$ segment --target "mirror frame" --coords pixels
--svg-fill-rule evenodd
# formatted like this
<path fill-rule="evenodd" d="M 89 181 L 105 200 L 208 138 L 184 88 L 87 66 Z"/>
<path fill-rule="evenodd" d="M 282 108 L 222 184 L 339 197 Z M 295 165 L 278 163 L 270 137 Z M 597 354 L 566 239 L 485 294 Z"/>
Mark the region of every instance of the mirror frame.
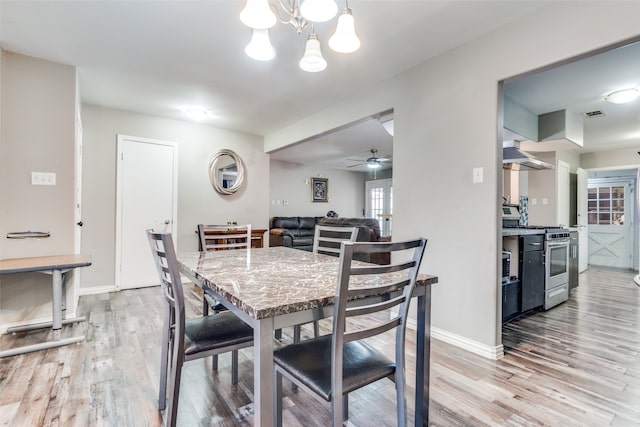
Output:
<path fill-rule="evenodd" d="M 245 166 L 240 156 L 232 150 L 226 149 L 221 149 L 211 157 L 209 164 L 209 179 L 215 191 L 222 195 L 231 195 L 238 191 L 243 186 L 245 179 Z M 232 186 L 228 188 L 224 188 L 218 177 L 218 166 L 223 156 L 230 156 L 234 161 L 237 168 L 237 176 L 236 180 Z"/>

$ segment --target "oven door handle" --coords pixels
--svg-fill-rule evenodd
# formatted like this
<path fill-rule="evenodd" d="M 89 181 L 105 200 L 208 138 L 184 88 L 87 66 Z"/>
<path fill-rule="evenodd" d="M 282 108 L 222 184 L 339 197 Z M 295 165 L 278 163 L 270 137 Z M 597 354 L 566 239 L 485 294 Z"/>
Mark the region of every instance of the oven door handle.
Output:
<path fill-rule="evenodd" d="M 568 240 L 564 240 L 560 241 L 547 241 L 547 246 L 550 247 L 559 247 L 564 246 L 568 247 L 570 245 L 570 241 Z"/>

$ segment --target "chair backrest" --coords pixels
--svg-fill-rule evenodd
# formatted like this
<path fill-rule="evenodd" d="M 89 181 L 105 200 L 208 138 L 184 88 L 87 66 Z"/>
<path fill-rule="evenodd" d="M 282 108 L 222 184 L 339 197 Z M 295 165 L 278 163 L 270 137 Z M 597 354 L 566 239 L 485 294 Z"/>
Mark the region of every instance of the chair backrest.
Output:
<path fill-rule="evenodd" d="M 239 249 L 251 249 L 251 225 L 212 225 L 198 224 L 198 233 L 200 241 L 200 251 Z"/>
<path fill-rule="evenodd" d="M 185 310 L 183 289 L 181 280 L 174 246 L 171 233 L 162 232 L 153 232 L 153 230 L 147 230 L 147 235 L 160 281 L 165 308 L 165 316 L 168 315 L 170 325 L 175 327 L 176 337 L 182 337 L 185 323 Z"/>
<path fill-rule="evenodd" d="M 357 227 L 326 226 L 316 225 L 315 229 L 312 252 L 316 253 L 320 252 L 325 254 L 339 256 L 340 254 L 340 242 L 347 241 L 352 242 L 356 241 L 358 231 Z"/>
<path fill-rule="evenodd" d="M 395 355 L 396 366 L 403 369 L 406 322 L 411 298 L 427 241 L 424 237 L 419 239 L 401 242 L 345 242 L 341 243 L 340 264 L 338 275 L 338 286 L 335 304 L 332 343 L 332 382 L 335 390 L 342 390 L 342 371 L 343 343 L 368 338 L 396 328 Z M 370 253 L 391 252 L 393 263 L 389 265 L 377 265 L 353 261 L 353 254 L 358 253 Z M 347 318 L 368 315 L 367 327 L 347 332 Z M 376 313 L 394 308 L 398 306 L 397 310 L 391 310 L 391 316 L 370 316 Z M 358 303 L 348 307 L 347 302 L 360 299 Z"/>

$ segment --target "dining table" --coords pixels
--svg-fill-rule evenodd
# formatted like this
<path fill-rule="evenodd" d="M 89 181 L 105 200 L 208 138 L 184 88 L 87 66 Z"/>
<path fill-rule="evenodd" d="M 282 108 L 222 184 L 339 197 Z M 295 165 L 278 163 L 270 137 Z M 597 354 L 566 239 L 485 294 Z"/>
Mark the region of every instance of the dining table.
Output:
<path fill-rule="evenodd" d="M 273 365 L 274 331 L 286 327 L 332 317 L 334 300 L 337 292 L 339 258 L 281 246 L 244 250 L 193 252 L 178 253 L 178 260 L 181 273 L 199 286 L 213 293 L 219 301 L 253 328 L 254 334 L 254 426 L 273 426 Z M 431 304 L 431 285 L 438 283 L 437 276 L 419 273 L 413 293 L 417 305 L 416 326 L 415 407 L 414 426 L 428 425 Z"/>

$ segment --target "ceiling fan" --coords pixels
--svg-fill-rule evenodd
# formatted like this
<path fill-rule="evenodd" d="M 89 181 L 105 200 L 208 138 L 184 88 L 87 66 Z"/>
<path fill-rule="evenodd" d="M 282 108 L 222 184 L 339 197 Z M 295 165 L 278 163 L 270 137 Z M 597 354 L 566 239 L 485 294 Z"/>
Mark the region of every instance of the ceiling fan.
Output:
<path fill-rule="evenodd" d="M 370 168 L 375 169 L 382 167 L 382 162 L 388 162 L 392 160 L 384 157 L 377 157 L 377 149 L 370 149 L 372 156 L 366 159 L 348 159 L 346 160 L 361 162 L 354 165 L 349 166 L 349 168 L 359 166 L 365 164 Z"/>

